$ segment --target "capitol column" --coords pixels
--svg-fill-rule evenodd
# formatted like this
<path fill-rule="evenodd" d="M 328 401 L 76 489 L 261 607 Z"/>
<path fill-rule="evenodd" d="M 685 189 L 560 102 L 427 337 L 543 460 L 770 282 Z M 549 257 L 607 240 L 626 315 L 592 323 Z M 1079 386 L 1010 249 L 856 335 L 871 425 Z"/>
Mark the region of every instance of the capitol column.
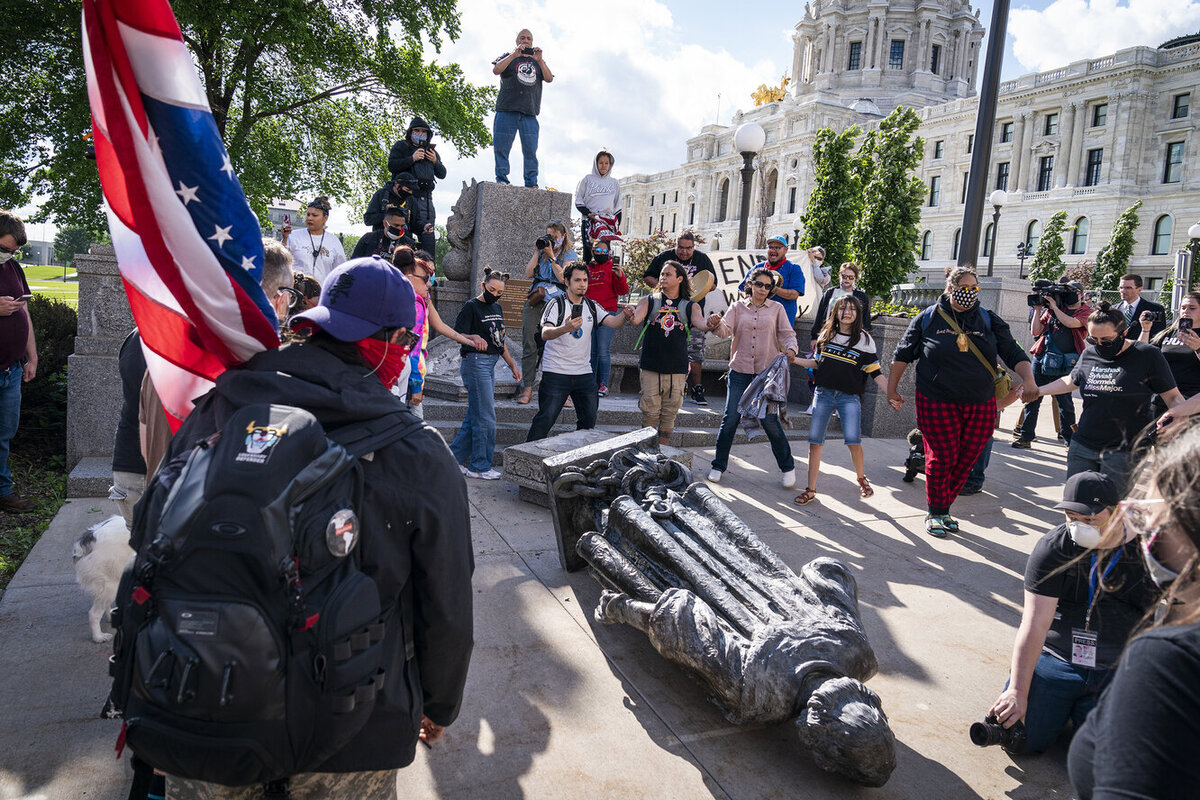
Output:
<path fill-rule="evenodd" d="M 1030 146 L 1026 135 L 1030 130 L 1030 121 L 1032 115 L 1030 111 L 1023 111 L 1016 115 L 1013 147 L 1012 168 L 1011 172 L 1015 185 L 1015 191 L 1024 191 L 1026 187 L 1025 171 L 1028 161 L 1027 153 Z"/>
<path fill-rule="evenodd" d="M 862 57 L 863 61 L 862 68 L 867 69 L 873 68 L 874 62 L 872 53 L 875 40 L 875 30 L 876 18 L 868 13 L 867 22 L 867 34 Z"/>
<path fill-rule="evenodd" d="M 1066 116 L 1060 127 L 1060 141 L 1056 156 L 1054 187 L 1059 188 L 1066 186 L 1070 172 L 1070 155 L 1073 147 L 1075 123 L 1077 116 L 1078 107 L 1076 103 L 1072 103 L 1065 108 Z"/>
<path fill-rule="evenodd" d="M 1075 186 L 1080 184 L 1080 174 L 1084 132 L 1087 122 L 1087 111 L 1086 104 L 1081 100 L 1076 100 L 1071 104 L 1075 110 L 1075 123 L 1072 138 L 1072 144 L 1069 155 L 1069 163 L 1067 177 L 1067 186 Z"/>

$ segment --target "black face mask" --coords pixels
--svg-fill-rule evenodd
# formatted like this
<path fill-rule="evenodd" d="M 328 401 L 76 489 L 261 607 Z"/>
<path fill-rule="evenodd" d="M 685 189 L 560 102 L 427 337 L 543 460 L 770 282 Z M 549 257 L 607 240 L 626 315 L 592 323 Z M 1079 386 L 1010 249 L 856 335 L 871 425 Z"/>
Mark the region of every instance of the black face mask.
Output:
<path fill-rule="evenodd" d="M 392 225 L 387 225 L 385 228 L 386 235 L 392 239 L 397 239 L 404 235 L 405 232 L 403 228 Z"/>
<path fill-rule="evenodd" d="M 1104 358 L 1111 359 L 1119 355 L 1125 343 L 1124 337 L 1119 336 L 1109 342 L 1099 342 L 1094 345 L 1099 355 Z"/>
<path fill-rule="evenodd" d="M 607 251 L 601 251 L 595 250 L 593 253 L 593 261 L 597 264 L 604 264 L 610 260 L 610 253 Z"/>
<path fill-rule="evenodd" d="M 482 293 L 482 298 L 483 302 L 490 304 L 497 303 L 502 296 L 491 293 L 485 288 Z"/>

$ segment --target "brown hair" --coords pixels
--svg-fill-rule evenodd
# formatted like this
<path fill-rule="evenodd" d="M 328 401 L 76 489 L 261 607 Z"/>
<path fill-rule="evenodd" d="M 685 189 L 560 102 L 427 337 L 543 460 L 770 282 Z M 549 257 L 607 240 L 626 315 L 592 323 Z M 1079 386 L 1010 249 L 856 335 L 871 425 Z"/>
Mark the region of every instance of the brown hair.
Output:
<path fill-rule="evenodd" d="M 773 286 L 768 292 L 768 298 L 774 293 L 774 289 L 778 287 L 780 274 L 765 267 L 756 267 L 750 272 L 745 281 L 743 293 L 747 298 L 752 297 L 753 288 L 751 284 L 759 275 L 766 275 Z"/>
<path fill-rule="evenodd" d="M 817 340 L 817 348 L 819 352 L 840 330 L 839 322 L 842 309 L 848 304 L 853 306 L 857 312 L 849 334 L 849 347 L 855 347 L 864 335 L 863 326 L 863 311 L 861 302 L 854 295 L 847 294 L 841 296 L 832 303 L 822 329 Z"/>
<path fill-rule="evenodd" d="M 1177 312 L 1175 319 L 1171 326 L 1160 332 L 1151 342 L 1159 347 L 1165 339 L 1178 334 L 1179 328 L 1179 322 L 1183 315 Z M 1200 305 L 1200 292 L 1193 291 L 1185 294 L 1184 298 L 1192 300 Z"/>
<path fill-rule="evenodd" d="M 1097 307 L 1088 318 L 1088 324 L 1112 324 L 1118 333 L 1123 333 L 1129 324 L 1123 312 L 1116 308 L 1111 303 L 1102 300 L 1098 303 Z"/>

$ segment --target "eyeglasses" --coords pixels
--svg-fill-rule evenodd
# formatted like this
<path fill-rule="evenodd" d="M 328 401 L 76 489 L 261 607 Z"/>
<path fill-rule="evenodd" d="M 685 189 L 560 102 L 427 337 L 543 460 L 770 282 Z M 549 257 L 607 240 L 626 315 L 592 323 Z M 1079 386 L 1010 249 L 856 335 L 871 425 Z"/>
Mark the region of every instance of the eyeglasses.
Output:
<path fill-rule="evenodd" d="M 769 291 L 773 288 L 772 284 L 765 283 L 757 281 L 753 281 L 751 285 L 754 287 Z"/>
<path fill-rule="evenodd" d="M 1126 527 L 1130 532 L 1147 540 L 1147 544 L 1152 544 L 1162 527 L 1156 524 L 1155 508 L 1166 501 L 1159 498 L 1122 499 L 1118 504 Z"/>
<path fill-rule="evenodd" d="M 594 249 L 593 252 L 596 255 L 601 256 L 605 256 L 609 255 L 609 250 L 602 250 Z"/>
<path fill-rule="evenodd" d="M 304 300 L 302 293 L 291 287 L 281 286 L 276 293 L 276 298 L 287 295 L 287 308 L 291 309 Z"/>

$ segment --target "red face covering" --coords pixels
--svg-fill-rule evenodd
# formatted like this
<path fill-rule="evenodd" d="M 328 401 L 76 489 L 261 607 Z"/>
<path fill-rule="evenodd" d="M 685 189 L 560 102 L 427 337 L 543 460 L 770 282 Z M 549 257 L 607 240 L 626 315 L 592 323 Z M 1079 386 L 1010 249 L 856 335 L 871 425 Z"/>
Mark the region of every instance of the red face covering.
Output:
<path fill-rule="evenodd" d="M 389 390 L 395 385 L 404 369 L 405 362 L 409 354 L 409 349 L 377 339 L 367 338 L 355 343 L 360 353 L 368 364 L 372 365 L 374 374 L 380 379 L 384 386 Z"/>

